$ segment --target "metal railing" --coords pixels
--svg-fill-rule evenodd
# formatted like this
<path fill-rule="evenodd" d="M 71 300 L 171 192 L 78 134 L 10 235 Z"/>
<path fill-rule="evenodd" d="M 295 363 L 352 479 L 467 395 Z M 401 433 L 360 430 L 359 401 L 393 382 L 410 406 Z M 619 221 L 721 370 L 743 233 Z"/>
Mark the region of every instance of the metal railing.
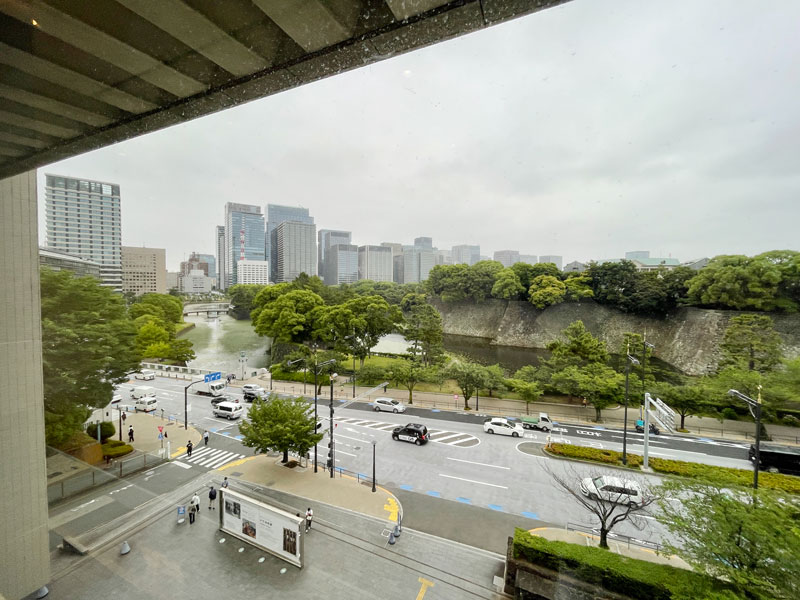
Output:
<path fill-rule="evenodd" d="M 360 484 L 362 483 L 372 485 L 372 478 L 364 474 L 348 470 L 341 467 L 333 467 L 334 475 L 338 474 L 339 477 L 347 476 L 353 478 Z M 328 468 L 324 463 L 319 465 L 324 472 L 328 472 Z"/>
<path fill-rule="evenodd" d="M 113 462 L 110 470 L 114 471 L 116 476 L 121 477 L 134 473 L 140 470 L 158 465 L 167 461 L 166 451 L 162 449 L 163 451 L 157 454 L 149 453 L 141 453 L 125 460 L 118 460 Z"/>
<path fill-rule="evenodd" d="M 612 532 L 609 532 L 607 536 L 609 540 L 625 543 L 629 549 L 632 545 L 653 550 L 658 554 L 662 552 L 664 548 L 661 544 L 647 540 L 643 540 Z M 600 537 L 600 530 L 589 526 L 578 524 L 568 522 L 565 528 L 568 531 L 579 531 Z"/>
<path fill-rule="evenodd" d="M 116 476 L 104 470 L 92 467 L 91 467 L 61 480 L 48 484 L 47 489 L 48 504 L 59 501 L 77 494 L 83 491 L 109 482 L 116 479 Z"/>

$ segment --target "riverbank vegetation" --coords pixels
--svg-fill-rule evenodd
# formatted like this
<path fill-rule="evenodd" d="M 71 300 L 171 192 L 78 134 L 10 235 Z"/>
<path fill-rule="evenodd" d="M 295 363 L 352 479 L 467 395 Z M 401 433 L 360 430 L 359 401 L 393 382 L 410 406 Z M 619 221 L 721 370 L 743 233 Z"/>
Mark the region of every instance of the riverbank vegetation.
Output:
<path fill-rule="evenodd" d="M 704 268 L 696 270 L 683 266 L 639 272 L 632 261 L 593 263 L 582 273 L 562 272 L 552 263 L 529 264 L 520 262 L 505 268 L 497 261 L 484 261 L 471 265 L 438 265 L 431 270 L 425 286 L 429 293 L 444 302 L 469 301 L 480 302 L 490 298 L 528 301 L 539 309 L 564 302 L 576 302 L 589 297 L 601 304 L 634 314 L 662 317 L 681 305 L 723 309 L 796 312 L 800 306 L 800 251 L 776 250 L 749 257 L 741 255 L 722 255 L 712 258 Z"/>

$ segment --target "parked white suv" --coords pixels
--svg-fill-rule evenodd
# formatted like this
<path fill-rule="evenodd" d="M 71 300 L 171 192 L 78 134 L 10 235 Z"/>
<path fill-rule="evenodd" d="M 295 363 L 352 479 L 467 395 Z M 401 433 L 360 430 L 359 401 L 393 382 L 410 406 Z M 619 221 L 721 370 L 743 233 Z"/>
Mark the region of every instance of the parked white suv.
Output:
<path fill-rule="evenodd" d="M 377 411 L 384 411 L 396 413 L 404 413 L 406 409 L 405 405 L 399 401 L 391 398 L 383 397 L 379 397 L 373 402 L 374 410 Z"/>
<path fill-rule="evenodd" d="M 134 378 L 138 380 L 155 380 L 155 372 L 151 370 L 143 370 L 134 374 Z"/>
<path fill-rule="evenodd" d="M 517 422 L 512 422 L 505 418 L 499 417 L 495 417 L 485 421 L 483 426 L 486 433 L 493 434 L 508 435 L 514 437 L 521 437 L 524 432 L 522 425 Z"/>
<path fill-rule="evenodd" d="M 628 480 L 624 480 L 618 477 L 610 476 L 602 476 L 593 478 L 589 477 L 582 479 L 580 487 L 582 493 L 592 499 L 601 499 L 605 501 L 616 503 L 636 506 L 642 504 L 642 490 L 637 482 Z"/>

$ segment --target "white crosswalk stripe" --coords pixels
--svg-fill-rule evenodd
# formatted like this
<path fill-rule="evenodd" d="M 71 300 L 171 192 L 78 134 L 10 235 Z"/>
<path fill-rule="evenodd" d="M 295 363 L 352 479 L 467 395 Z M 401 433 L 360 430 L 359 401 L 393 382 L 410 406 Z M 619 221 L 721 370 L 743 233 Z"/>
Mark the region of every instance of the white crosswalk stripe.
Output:
<path fill-rule="evenodd" d="M 192 452 L 191 458 L 185 454 L 178 459 L 182 463 L 190 463 L 191 465 L 213 469 L 218 468 L 231 461 L 243 458 L 245 455 L 225 450 L 208 447 L 204 447 Z"/>
<path fill-rule="evenodd" d="M 470 447 L 479 444 L 480 440 L 473 435 L 461 432 L 455 432 L 443 430 L 429 429 L 429 435 L 432 442 L 440 443 L 457 447 Z M 389 424 L 384 422 L 380 422 L 347 417 L 335 417 L 334 420 L 342 424 L 366 427 L 383 431 L 389 431 L 399 426 L 396 424 Z"/>

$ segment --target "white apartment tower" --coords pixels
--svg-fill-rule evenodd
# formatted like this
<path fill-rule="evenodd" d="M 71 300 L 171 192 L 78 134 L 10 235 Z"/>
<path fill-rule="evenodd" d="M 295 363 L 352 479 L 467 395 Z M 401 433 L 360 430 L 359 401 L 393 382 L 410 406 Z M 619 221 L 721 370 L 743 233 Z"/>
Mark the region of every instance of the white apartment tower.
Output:
<path fill-rule="evenodd" d="M 312 276 L 317 273 L 316 224 L 302 223 L 294 221 L 284 221 L 278 225 L 275 230 L 277 257 L 277 274 L 276 283 L 291 282 L 302 273 Z"/>
<path fill-rule="evenodd" d="M 45 201 L 47 246 L 60 250 L 90 261 L 100 264 L 102 286 L 109 287 L 118 292 L 122 291 L 121 208 L 119 185 L 110 183 L 46 174 Z"/>

